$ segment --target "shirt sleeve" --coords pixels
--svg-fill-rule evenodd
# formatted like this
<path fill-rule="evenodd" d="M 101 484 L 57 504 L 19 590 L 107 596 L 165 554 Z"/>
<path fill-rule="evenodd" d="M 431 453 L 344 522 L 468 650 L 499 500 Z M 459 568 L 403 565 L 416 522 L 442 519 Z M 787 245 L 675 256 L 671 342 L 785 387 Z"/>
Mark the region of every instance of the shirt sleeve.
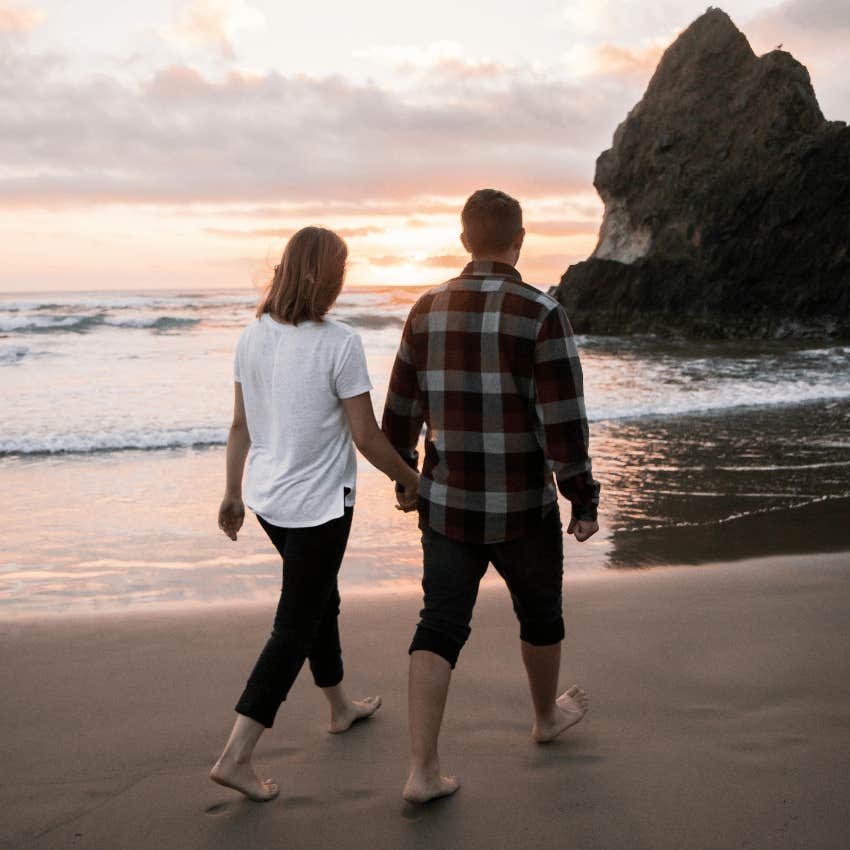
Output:
<path fill-rule="evenodd" d="M 342 348 L 335 376 L 335 393 L 341 399 L 348 399 L 368 392 L 373 388 L 369 377 L 365 354 L 361 339 L 356 333 L 352 333 Z"/>
<path fill-rule="evenodd" d="M 242 336 L 238 340 L 234 354 L 233 369 L 233 375 L 235 383 L 241 383 L 241 377 L 240 354 L 242 346 Z"/>
<path fill-rule="evenodd" d="M 414 469 L 418 469 L 418 456 L 417 447 L 423 423 L 422 409 L 418 396 L 418 380 L 414 363 L 412 343 L 413 339 L 412 331 L 414 308 L 410 313 L 405 324 L 391 374 L 382 420 L 382 430 L 401 457 Z"/>
<path fill-rule="evenodd" d="M 535 349 L 534 373 L 536 425 L 536 436 L 545 455 L 551 462 L 559 490 L 572 504 L 572 517 L 577 520 L 596 520 L 600 486 L 592 477 L 591 460 L 588 454 L 589 434 L 583 394 L 583 376 L 579 357 L 569 320 L 561 305 L 556 305 L 545 318 L 538 333 Z"/>

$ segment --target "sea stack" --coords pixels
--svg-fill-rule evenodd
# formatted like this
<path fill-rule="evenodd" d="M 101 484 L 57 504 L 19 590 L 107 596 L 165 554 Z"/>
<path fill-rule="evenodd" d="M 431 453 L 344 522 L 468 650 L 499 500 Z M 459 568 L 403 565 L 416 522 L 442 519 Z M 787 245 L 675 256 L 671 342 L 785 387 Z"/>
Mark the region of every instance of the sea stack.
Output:
<path fill-rule="evenodd" d="M 826 120 L 820 110 L 807 69 L 787 52 L 778 49 L 758 57 L 727 14 L 711 7 L 667 48 L 643 97 L 616 130 L 611 148 L 597 158 L 594 184 L 606 206 L 596 249 L 589 259 L 569 267 L 556 290 L 577 332 L 603 334 L 652 333 L 693 337 L 766 339 L 792 337 L 850 338 L 850 130 L 844 122 Z"/>

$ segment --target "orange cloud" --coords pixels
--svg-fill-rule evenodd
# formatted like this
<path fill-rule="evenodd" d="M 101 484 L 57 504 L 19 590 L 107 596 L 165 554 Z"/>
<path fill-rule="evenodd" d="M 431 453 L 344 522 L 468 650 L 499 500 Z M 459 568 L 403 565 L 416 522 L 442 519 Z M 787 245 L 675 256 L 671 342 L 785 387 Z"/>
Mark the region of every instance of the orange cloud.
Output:
<path fill-rule="evenodd" d="M 162 35 L 168 40 L 173 42 L 211 48 L 227 59 L 235 59 L 235 50 L 233 42 L 234 33 L 240 29 L 256 27 L 264 22 L 263 14 L 240 0 L 192 0 L 182 10 L 172 26 L 162 31 Z"/>
<path fill-rule="evenodd" d="M 17 34 L 29 32 L 45 20 L 45 13 L 40 10 L 32 10 L 9 8 L 0 5 L 0 33 L 5 34 Z"/>
<path fill-rule="evenodd" d="M 421 261 L 420 265 L 428 267 L 445 268 L 462 268 L 469 262 L 469 255 L 436 255 Z"/>
<path fill-rule="evenodd" d="M 218 236 L 252 239 L 257 238 L 275 238 L 288 239 L 294 232 L 294 228 L 258 228 L 245 230 L 214 227 L 206 227 L 205 232 Z M 357 238 L 385 232 L 386 228 L 373 225 L 342 227 L 331 228 L 342 238 Z"/>
<path fill-rule="evenodd" d="M 600 225 L 600 221 L 578 220 L 552 220 L 531 222 L 526 224 L 526 229 L 529 234 L 557 237 L 596 235 Z"/>
<path fill-rule="evenodd" d="M 652 73 L 657 66 L 666 47 L 666 44 L 655 44 L 642 49 L 630 49 L 610 44 L 604 44 L 594 49 L 593 60 L 593 69 L 595 73 L 628 76 L 635 75 L 645 77 Z"/>

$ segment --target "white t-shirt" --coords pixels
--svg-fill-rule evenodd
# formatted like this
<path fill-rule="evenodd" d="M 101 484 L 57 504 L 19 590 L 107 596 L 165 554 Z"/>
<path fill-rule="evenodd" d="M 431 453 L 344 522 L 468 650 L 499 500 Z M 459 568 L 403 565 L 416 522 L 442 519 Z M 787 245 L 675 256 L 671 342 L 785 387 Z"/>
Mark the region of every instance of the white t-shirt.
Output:
<path fill-rule="evenodd" d="M 273 525 L 284 527 L 307 527 L 319 525 L 343 515 L 345 505 L 354 505 L 356 477 L 356 457 L 348 423 L 340 399 L 350 398 L 372 390 L 360 335 L 347 326 L 326 317 L 323 321 L 284 325 L 265 314 L 245 328 L 236 347 L 234 379 L 241 384 L 251 445 L 248 460 L 245 502 L 250 509 Z M 346 498 L 344 488 L 351 490 Z"/>

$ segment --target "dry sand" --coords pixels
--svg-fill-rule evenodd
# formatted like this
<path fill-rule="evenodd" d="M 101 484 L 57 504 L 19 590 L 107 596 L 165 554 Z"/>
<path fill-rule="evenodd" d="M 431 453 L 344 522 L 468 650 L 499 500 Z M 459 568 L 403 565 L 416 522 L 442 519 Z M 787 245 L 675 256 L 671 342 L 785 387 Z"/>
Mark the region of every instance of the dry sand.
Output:
<path fill-rule="evenodd" d="M 266 607 L 2 624 L 0 847 L 73 848 L 601 848 L 845 848 L 850 846 L 850 555 L 833 554 L 615 574 L 567 583 L 567 632 L 561 684 L 579 683 L 590 691 L 592 703 L 587 719 L 553 745 L 538 747 L 529 738 L 531 718 L 512 614 L 504 589 L 483 589 L 473 624 L 473 634 L 455 674 L 442 739 L 444 769 L 458 774 L 464 783 L 456 797 L 423 807 L 407 807 L 400 798 L 406 762 L 406 648 L 420 602 L 414 595 L 345 599 L 342 629 L 351 694 L 382 693 L 385 705 L 377 717 L 338 737 L 325 734 L 326 708 L 305 670 L 256 754 L 263 773 L 280 779 L 282 796 L 270 804 L 253 804 L 205 778 L 232 722 L 232 707 L 270 624 L 274 599 Z"/>

